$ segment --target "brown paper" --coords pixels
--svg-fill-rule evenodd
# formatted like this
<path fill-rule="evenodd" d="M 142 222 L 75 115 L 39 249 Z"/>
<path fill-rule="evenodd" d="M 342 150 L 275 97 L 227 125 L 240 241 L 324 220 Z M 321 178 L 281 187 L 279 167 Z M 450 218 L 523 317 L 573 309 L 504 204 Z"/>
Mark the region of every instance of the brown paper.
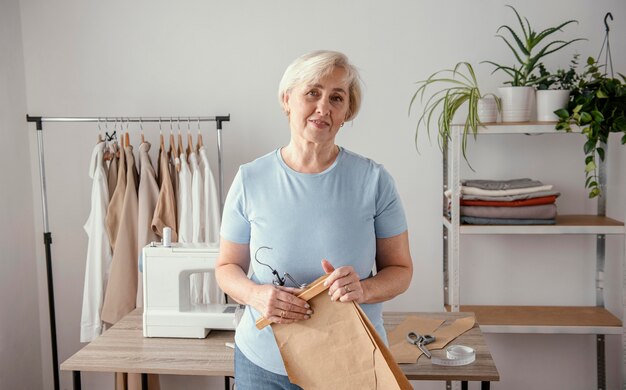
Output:
<path fill-rule="evenodd" d="M 304 389 L 332 389 L 337 390 L 368 389 L 395 390 L 412 389 L 411 385 L 392 358 L 390 353 L 367 318 L 355 303 L 332 302 L 327 293 L 321 293 L 308 301 L 315 312 L 309 320 L 300 321 L 290 324 L 272 324 L 273 331 L 290 380 Z"/>
<path fill-rule="evenodd" d="M 434 342 L 425 346 L 430 350 L 435 350 L 442 349 L 457 337 L 469 330 L 475 325 L 475 319 L 473 316 L 465 317 L 458 319 L 446 326 L 440 327 L 444 320 L 425 318 L 420 318 L 413 316 L 409 316 L 400 324 L 388 334 L 390 349 L 396 362 L 401 363 L 415 363 L 422 354 L 421 350 L 416 346 L 409 343 L 406 339 L 407 334 L 412 331 L 424 335 L 432 335 L 437 338 Z"/>

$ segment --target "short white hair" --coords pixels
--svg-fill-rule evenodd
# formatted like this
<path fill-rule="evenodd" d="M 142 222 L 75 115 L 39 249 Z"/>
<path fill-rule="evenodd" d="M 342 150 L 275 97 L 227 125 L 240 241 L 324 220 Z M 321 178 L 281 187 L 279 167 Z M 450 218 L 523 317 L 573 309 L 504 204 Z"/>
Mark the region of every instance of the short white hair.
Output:
<path fill-rule="evenodd" d="M 361 105 L 361 82 L 359 73 L 356 67 L 350 63 L 346 55 L 339 52 L 322 50 L 310 52 L 299 57 L 290 64 L 285 71 L 279 85 L 278 98 L 282 108 L 285 110 L 283 97 L 295 87 L 304 83 L 312 83 L 324 77 L 332 72 L 336 68 L 343 68 L 346 72 L 346 76 L 349 86 L 349 105 L 345 120 L 348 121 L 356 117 Z"/>

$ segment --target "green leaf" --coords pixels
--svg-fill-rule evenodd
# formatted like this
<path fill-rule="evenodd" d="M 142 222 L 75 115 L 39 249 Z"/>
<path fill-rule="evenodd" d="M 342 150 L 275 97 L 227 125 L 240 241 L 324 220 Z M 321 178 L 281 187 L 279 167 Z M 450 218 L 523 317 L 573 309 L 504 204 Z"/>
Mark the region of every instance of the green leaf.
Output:
<path fill-rule="evenodd" d="M 598 186 L 598 183 L 595 181 L 590 182 L 586 187 L 589 188 L 593 188 Z M 590 178 L 593 178 L 591 175 Z"/>
<path fill-rule="evenodd" d="M 587 155 L 593 152 L 595 147 L 596 147 L 596 141 L 592 139 L 589 139 L 584 145 L 584 151 L 585 155 Z"/>
<path fill-rule="evenodd" d="M 596 169 L 596 165 L 594 161 L 590 161 L 586 166 L 584 171 L 588 173 L 594 171 Z"/>
<path fill-rule="evenodd" d="M 602 162 L 603 161 L 604 161 L 605 156 L 605 152 L 603 148 L 598 147 L 596 150 L 596 151 L 599 156 Z"/>
<path fill-rule="evenodd" d="M 559 118 L 564 120 L 569 118 L 569 113 L 566 108 L 562 108 L 556 111 L 555 112 L 555 113 Z"/>
<path fill-rule="evenodd" d="M 600 189 L 596 187 L 597 188 L 593 188 L 589 194 L 589 198 L 594 198 L 599 196 L 600 194 Z"/>
<path fill-rule="evenodd" d="M 596 96 L 601 99 L 606 98 L 608 98 L 608 96 L 603 90 L 599 89 L 596 93 Z"/>
<path fill-rule="evenodd" d="M 584 124 L 588 124 L 592 120 L 592 116 L 589 113 L 585 112 L 581 112 L 580 119 L 580 123 L 584 125 Z"/>
<path fill-rule="evenodd" d="M 591 114 L 593 117 L 593 121 L 597 122 L 601 122 L 604 120 L 604 116 L 603 115 L 600 111 L 596 110 L 595 110 L 591 112 Z"/>

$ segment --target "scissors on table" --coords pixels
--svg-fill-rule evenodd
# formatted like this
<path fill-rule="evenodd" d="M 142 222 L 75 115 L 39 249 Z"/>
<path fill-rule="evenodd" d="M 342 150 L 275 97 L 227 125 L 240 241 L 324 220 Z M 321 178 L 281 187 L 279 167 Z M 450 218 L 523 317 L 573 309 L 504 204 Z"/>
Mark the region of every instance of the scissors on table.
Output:
<path fill-rule="evenodd" d="M 411 344 L 416 345 L 424 354 L 427 358 L 431 359 L 431 353 L 426 346 L 426 345 L 431 343 L 435 341 L 437 337 L 430 335 L 421 335 L 415 332 L 409 332 L 406 337 L 407 341 Z"/>

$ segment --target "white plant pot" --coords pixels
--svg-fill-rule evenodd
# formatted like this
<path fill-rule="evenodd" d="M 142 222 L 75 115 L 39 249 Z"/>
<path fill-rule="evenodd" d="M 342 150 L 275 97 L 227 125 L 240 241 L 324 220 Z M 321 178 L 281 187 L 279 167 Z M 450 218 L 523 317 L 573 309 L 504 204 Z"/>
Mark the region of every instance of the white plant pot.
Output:
<path fill-rule="evenodd" d="M 477 110 L 478 118 L 481 123 L 493 123 L 497 122 L 498 116 L 498 110 L 495 98 L 492 96 L 487 96 L 478 100 L 477 105 Z"/>
<path fill-rule="evenodd" d="M 503 122 L 525 122 L 530 120 L 534 99 L 535 89 L 532 87 L 523 86 L 525 87 L 501 87 L 497 89 L 501 98 L 502 112 L 502 118 Z"/>
<path fill-rule="evenodd" d="M 537 105 L 537 121 L 558 121 L 558 116 L 553 112 L 562 108 L 566 108 L 569 100 L 570 94 L 570 90 L 538 90 L 536 95 Z"/>

